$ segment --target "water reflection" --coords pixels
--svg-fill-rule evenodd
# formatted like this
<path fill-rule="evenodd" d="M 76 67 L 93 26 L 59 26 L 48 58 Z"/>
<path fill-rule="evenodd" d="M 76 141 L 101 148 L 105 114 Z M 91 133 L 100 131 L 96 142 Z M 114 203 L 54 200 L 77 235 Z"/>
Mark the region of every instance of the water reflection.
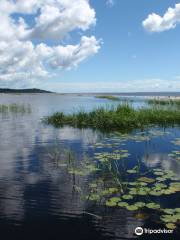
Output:
<path fill-rule="evenodd" d="M 127 211 L 124 209 L 116 209 L 116 211 L 106 211 L 101 222 L 99 222 L 99 228 L 102 229 L 103 229 L 103 235 L 106 236 L 111 236 L 113 240 L 114 239 L 133 239 L 138 237 L 134 235 L 134 231 L 136 227 L 143 226 L 143 221 L 141 220 L 136 219 L 132 213 Z"/>
<path fill-rule="evenodd" d="M 159 167 L 165 170 L 170 170 L 179 175 L 180 171 L 180 166 L 178 162 L 174 159 L 173 159 L 167 155 L 169 154 L 159 153 L 156 153 L 152 154 L 145 154 L 143 158 L 144 159 L 142 159 L 146 166 L 151 168 L 155 168 Z"/>
<path fill-rule="evenodd" d="M 1 184 L 0 193 L 1 198 L 0 201 L 0 206 L 1 218 L 9 219 L 10 220 L 15 222 L 15 224 L 17 224 L 24 219 L 24 195 L 23 197 L 24 190 L 24 186 L 15 182 L 16 181 L 12 182 L 12 181 L 5 182 L 1 180 L 0 183 Z"/>
<path fill-rule="evenodd" d="M 40 95 L 35 97 L 31 95 L 14 96 L 10 95 L 0 96 L 1 103 L 23 103 L 27 104 L 31 103 L 32 110 L 30 114 L 10 115 L 0 115 L 0 229 L 9 225 L 16 230 L 16 226 L 26 226 L 28 230 L 32 228 L 32 222 L 44 222 L 46 220 L 51 219 L 56 227 L 60 229 L 63 224 L 67 224 L 67 229 L 72 227 L 74 223 L 72 219 L 76 220 L 78 227 L 75 224 L 74 236 L 72 233 L 71 237 L 78 236 L 80 230 L 90 236 L 84 235 L 81 239 L 92 239 L 95 235 L 97 239 L 128 239 L 135 238 L 134 233 L 135 226 L 143 226 L 145 220 L 140 220 L 136 219 L 133 213 L 121 208 L 113 210 L 88 203 L 76 190 L 74 186 L 78 185 L 81 189 L 86 190 L 89 180 L 89 176 L 74 176 L 69 174 L 63 166 L 58 161 L 58 153 L 65 149 L 71 149 L 76 155 L 77 159 L 81 162 L 83 156 L 93 151 L 88 147 L 106 138 L 103 134 L 89 129 L 84 130 L 67 127 L 60 129 L 55 129 L 41 123 L 41 118 L 45 115 L 60 110 L 66 112 L 71 112 L 74 106 L 81 108 L 83 105 L 88 110 L 93 108 L 99 104 L 99 100 L 91 96 L 86 97 L 72 96 L 49 96 Z M 168 157 L 168 153 L 158 153 L 163 149 L 165 145 L 169 147 L 170 140 L 162 137 L 155 138 L 157 140 L 144 143 L 137 143 L 127 142 L 126 148 L 130 151 L 131 157 L 127 163 L 131 167 L 137 162 L 136 157 L 140 158 L 145 165 L 149 168 L 161 167 L 162 169 L 171 170 L 179 175 L 180 167 L 176 161 Z M 47 226 L 51 232 L 53 227 L 49 222 Z M 101 104 L 107 104 L 106 100 L 101 100 Z M 100 216 L 100 219 L 88 213 Z M 178 129 L 176 136 L 180 134 Z M 84 229 L 80 229 L 83 223 Z M 46 233 L 43 238 L 46 239 Z"/>

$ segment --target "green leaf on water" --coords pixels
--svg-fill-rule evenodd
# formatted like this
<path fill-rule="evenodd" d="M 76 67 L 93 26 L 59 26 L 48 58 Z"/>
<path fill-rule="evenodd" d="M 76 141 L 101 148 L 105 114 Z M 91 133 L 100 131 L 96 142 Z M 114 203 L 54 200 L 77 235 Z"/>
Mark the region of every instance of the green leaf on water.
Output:
<path fill-rule="evenodd" d="M 152 209 L 159 209 L 160 207 L 160 205 L 155 203 L 150 203 L 146 204 L 146 207 Z"/>
<path fill-rule="evenodd" d="M 164 173 L 159 171 L 155 171 L 154 174 L 160 176 L 164 175 Z"/>
<path fill-rule="evenodd" d="M 169 230 L 170 229 L 174 230 L 176 227 L 176 225 L 172 223 L 167 223 L 166 226 Z"/>
<path fill-rule="evenodd" d="M 156 181 L 155 180 L 151 178 L 145 177 L 141 177 L 137 180 L 140 181 L 148 183 L 152 183 Z"/>
<path fill-rule="evenodd" d="M 164 212 L 168 214 L 174 214 L 174 211 L 176 210 L 172 209 L 163 209 Z"/>
<path fill-rule="evenodd" d="M 118 197 L 114 197 L 110 198 L 110 199 L 106 201 L 106 206 L 111 206 L 109 207 L 117 206 L 117 203 L 121 201 L 122 200 Z"/>
<path fill-rule="evenodd" d="M 127 208 L 127 210 L 133 211 L 138 210 L 138 206 L 134 205 L 129 205 L 125 207 Z"/>
<path fill-rule="evenodd" d="M 172 223 L 176 223 L 178 219 L 179 218 L 175 215 L 162 215 L 161 218 L 162 221 L 167 223 L 171 222 Z"/>
<path fill-rule="evenodd" d="M 166 188 L 168 186 L 166 184 L 160 183 L 156 183 L 155 186 L 155 188 L 161 188 L 159 189 L 163 188 Z"/>
<path fill-rule="evenodd" d="M 101 195 L 105 196 L 108 195 L 115 193 L 116 193 L 120 190 L 116 188 L 108 188 L 104 190 L 101 192 Z"/>
<path fill-rule="evenodd" d="M 143 202 L 136 202 L 135 204 L 138 208 L 142 208 L 145 207 L 146 204 Z"/>
<path fill-rule="evenodd" d="M 180 213 L 180 208 L 175 208 L 174 211 Z"/>
<path fill-rule="evenodd" d="M 133 199 L 133 196 L 131 195 L 123 195 L 122 198 L 128 200 L 129 199 Z"/>
<path fill-rule="evenodd" d="M 120 207 L 127 207 L 129 204 L 126 202 L 119 202 L 118 205 Z"/>
<path fill-rule="evenodd" d="M 129 182 L 128 185 L 132 186 L 136 186 L 137 184 L 137 182 Z"/>
<path fill-rule="evenodd" d="M 180 190 L 180 182 L 173 182 L 175 183 L 170 183 L 170 189 L 174 191 L 175 192 L 179 192 Z"/>
<path fill-rule="evenodd" d="M 166 178 L 164 177 L 157 177 L 156 180 L 160 182 L 162 182 L 166 181 Z"/>
<path fill-rule="evenodd" d="M 133 174 L 138 172 L 137 171 L 133 169 L 129 169 L 131 170 L 127 170 L 127 173 Z"/>
<path fill-rule="evenodd" d="M 153 196 L 161 196 L 163 193 L 160 191 L 150 191 L 150 193 L 149 194 Z"/>
<path fill-rule="evenodd" d="M 100 196 L 97 194 L 92 194 L 89 196 L 89 200 L 94 201 L 99 201 L 100 200 Z"/>
<path fill-rule="evenodd" d="M 138 195 L 144 196 L 148 194 L 146 191 L 140 190 L 137 192 L 137 196 Z"/>
<path fill-rule="evenodd" d="M 113 197 L 109 199 L 110 201 L 118 203 L 121 199 L 118 197 Z"/>
<path fill-rule="evenodd" d="M 105 202 L 106 206 L 110 207 L 114 207 L 118 205 L 117 204 L 116 202 L 113 202 L 109 200 L 107 202 L 106 200 L 106 204 Z"/>

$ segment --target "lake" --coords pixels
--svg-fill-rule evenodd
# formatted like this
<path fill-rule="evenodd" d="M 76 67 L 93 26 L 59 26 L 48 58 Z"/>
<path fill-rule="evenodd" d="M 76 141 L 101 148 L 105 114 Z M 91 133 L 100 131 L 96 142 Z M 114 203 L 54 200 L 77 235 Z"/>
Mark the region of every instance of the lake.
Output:
<path fill-rule="evenodd" d="M 2 239 L 53 239 L 104 240 L 131 239 L 156 239 L 179 239 L 180 229 L 179 219 L 180 207 L 179 179 L 180 175 L 180 127 L 164 128 L 151 127 L 143 130 L 135 130 L 129 133 L 110 132 L 104 133 L 90 129 L 76 129 L 71 127 L 55 128 L 42 122 L 42 118 L 58 111 L 66 113 L 76 112 L 82 109 L 89 111 L 100 106 L 107 106 L 116 105 L 120 102 L 96 98 L 92 95 L 64 94 L 0 94 L 0 105 L 11 105 L 24 106 L 23 110 L 17 111 L 17 107 L 0 112 L 0 231 Z M 139 227 L 150 229 L 167 229 L 167 223 L 173 233 L 151 235 L 145 234 L 138 236 L 134 234 L 135 229 Z M 146 105 L 144 98 L 131 96 L 133 107 L 142 107 Z M 118 192 L 121 187 L 123 194 Z M 106 161 L 110 159 L 111 163 Z"/>

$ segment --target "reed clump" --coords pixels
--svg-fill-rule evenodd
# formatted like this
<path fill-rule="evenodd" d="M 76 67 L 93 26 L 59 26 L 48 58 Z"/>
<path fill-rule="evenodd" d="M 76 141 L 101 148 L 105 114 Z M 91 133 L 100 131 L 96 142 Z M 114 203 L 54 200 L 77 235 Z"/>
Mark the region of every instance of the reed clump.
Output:
<path fill-rule="evenodd" d="M 169 106 L 167 105 L 172 106 L 180 106 L 180 99 L 150 99 L 147 101 L 149 105 L 154 105 L 158 106 L 156 105 L 165 106 Z"/>
<path fill-rule="evenodd" d="M 110 100 L 115 101 L 117 101 L 121 99 L 115 96 L 109 95 L 99 95 L 94 97 L 96 97 L 97 98 Z"/>
<path fill-rule="evenodd" d="M 80 111 L 76 113 L 66 115 L 62 112 L 58 112 L 49 117 L 45 117 L 44 120 L 45 123 L 53 125 L 56 127 L 60 127 L 64 125 L 68 125 L 73 127 L 86 128 L 90 127 L 91 128 L 103 130 L 107 131 L 112 130 L 123 130 L 127 129 L 127 130 L 139 128 L 143 129 L 146 127 L 153 125 L 157 125 L 163 127 L 169 126 L 180 125 L 180 111 L 173 109 L 156 108 L 156 107 L 136 109 L 135 110 L 132 106 L 120 104 L 119 106 L 109 108 L 101 107 L 90 112 Z"/>
<path fill-rule="evenodd" d="M 31 108 L 30 104 L 24 105 L 26 104 L 19 104 L 14 103 L 10 104 L 0 104 L 0 113 L 23 113 L 21 114 L 26 113 L 31 113 Z"/>

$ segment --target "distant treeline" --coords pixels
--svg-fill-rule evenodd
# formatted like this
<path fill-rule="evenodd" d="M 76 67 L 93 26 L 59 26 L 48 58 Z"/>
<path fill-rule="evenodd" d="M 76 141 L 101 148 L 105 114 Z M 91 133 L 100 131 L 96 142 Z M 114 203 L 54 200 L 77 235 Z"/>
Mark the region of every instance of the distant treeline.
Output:
<path fill-rule="evenodd" d="M 16 94 L 21 93 L 52 93 L 52 92 L 39 89 L 34 88 L 32 89 L 14 89 L 4 88 L 0 88 L 0 93 L 18 93 Z"/>

